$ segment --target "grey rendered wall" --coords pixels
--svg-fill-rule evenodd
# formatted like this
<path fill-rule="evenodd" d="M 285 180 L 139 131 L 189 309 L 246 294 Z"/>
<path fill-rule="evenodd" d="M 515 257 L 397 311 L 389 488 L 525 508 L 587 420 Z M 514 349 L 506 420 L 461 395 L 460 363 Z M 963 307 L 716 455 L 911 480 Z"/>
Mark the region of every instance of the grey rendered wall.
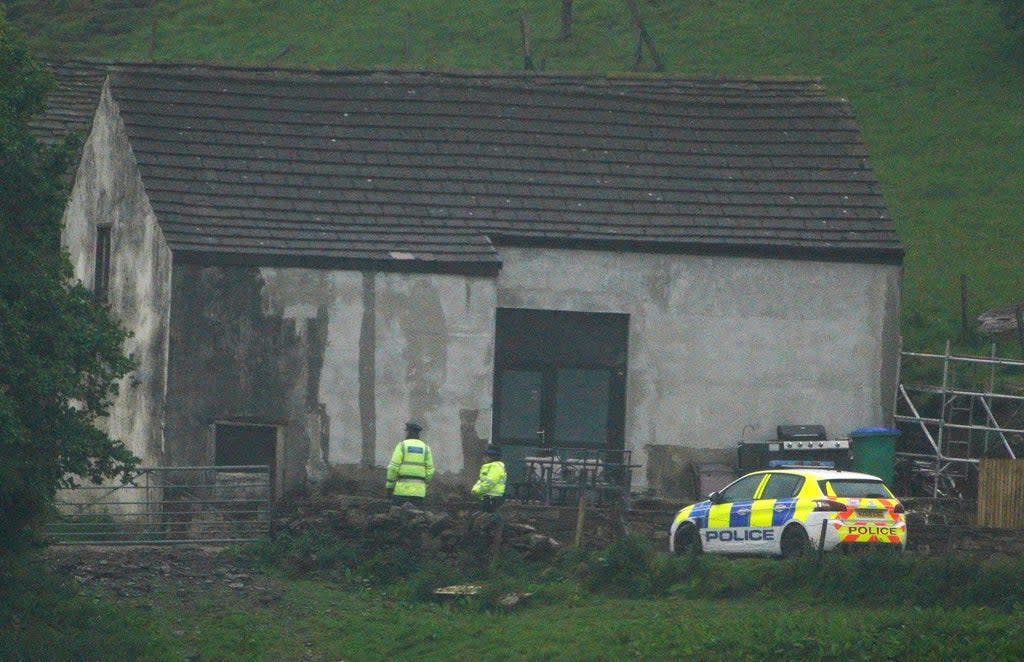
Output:
<path fill-rule="evenodd" d="M 109 417 L 101 423 L 112 437 L 121 440 L 148 466 L 161 462 L 164 393 L 170 289 L 171 255 L 148 202 L 117 106 L 105 85 L 90 134 L 85 142 L 72 193 L 64 218 L 63 245 L 69 253 L 76 277 L 91 289 L 94 281 L 96 225 L 111 224 L 111 264 L 109 301 L 112 312 L 132 334 L 124 349 L 136 359 L 138 368 L 123 380 Z"/>
<path fill-rule="evenodd" d="M 417 418 L 427 427 L 423 437 L 431 444 L 439 472 L 460 473 L 466 451 L 476 455 L 490 428 L 495 292 L 493 279 L 435 275 L 383 274 L 308 270 L 177 265 L 175 271 L 168 400 L 167 437 L 176 462 L 202 464 L 213 460 L 210 423 L 233 420 L 278 424 L 284 432 L 284 481 L 287 486 L 322 476 L 328 464 L 379 468 L 386 464 L 408 418 Z"/>
<path fill-rule="evenodd" d="M 395 443 L 403 436 L 403 424 L 409 418 L 415 418 L 425 426 L 424 437 L 431 445 L 437 470 L 448 473 L 462 472 L 470 461 L 478 463 L 481 449 L 490 435 L 492 400 L 495 301 L 494 279 L 431 275 L 378 274 L 375 318 L 376 355 L 375 456 L 377 464 L 388 462 Z M 339 462 L 355 459 L 347 451 L 352 445 L 347 435 L 338 435 Z"/>
<path fill-rule="evenodd" d="M 695 461 L 735 461 L 737 440 L 770 440 L 779 424 L 824 424 L 832 437 L 844 436 L 857 427 L 890 423 L 898 340 L 899 266 L 889 266 L 692 256 L 652 255 L 503 248 L 503 268 L 498 281 L 497 305 L 507 307 L 625 313 L 630 314 L 626 430 L 626 443 L 643 466 L 635 483 L 674 497 L 693 493 L 688 464 Z"/>

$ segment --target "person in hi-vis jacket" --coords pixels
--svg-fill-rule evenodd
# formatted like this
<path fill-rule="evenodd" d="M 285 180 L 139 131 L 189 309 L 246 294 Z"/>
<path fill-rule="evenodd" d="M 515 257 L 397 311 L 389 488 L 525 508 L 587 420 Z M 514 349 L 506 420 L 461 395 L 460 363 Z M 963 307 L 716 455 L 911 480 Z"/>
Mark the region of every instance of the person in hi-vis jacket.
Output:
<path fill-rule="evenodd" d="M 501 452 L 499 447 L 488 445 L 484 452 L 485 457 L 488 461 L 481 467 L 479 479 L 470 491 L 481 500 L 481 509 L 485 512 L 495 512 L 504 500 L 507 476 L 505 466 L 501 458 Z"/>
<path fill-rule="evenodd" d="M 434 472 L 431 450 L 427 444 L 419 438 L 423 429 L 422 425 L 413 420 L 406 423 L 406 438 L 397 444 L 387 468 L 386 487 L 393 501 L 397 503 L 409 502 L 419 504 L 425 499 L 428 486 Z"/>

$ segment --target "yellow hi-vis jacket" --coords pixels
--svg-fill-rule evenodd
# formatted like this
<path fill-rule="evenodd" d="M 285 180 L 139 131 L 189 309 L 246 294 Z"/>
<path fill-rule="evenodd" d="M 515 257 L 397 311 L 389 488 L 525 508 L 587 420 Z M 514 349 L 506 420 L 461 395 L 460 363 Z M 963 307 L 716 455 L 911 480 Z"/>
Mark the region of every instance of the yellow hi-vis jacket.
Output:
<path fill-rule="evenodd" d="M 386 487 L 397 496 L 425 497 L 427 486 L 434 472 L 434 468 L 430 448 L 422 441 L 418 439 L 405 439 L 396 446 L 387 469 Z"/>
<path fill-rule="evenodd" d="M 482 466 L 480 472 L 480 477 L 473 487 L 471 491 L 473 495 L 480 497 L 488 496 L 493 497 L 500 497 L 504 496 L 506 485 L 506 472 L 504 463 L 501 460 L 487 463 Z"/>

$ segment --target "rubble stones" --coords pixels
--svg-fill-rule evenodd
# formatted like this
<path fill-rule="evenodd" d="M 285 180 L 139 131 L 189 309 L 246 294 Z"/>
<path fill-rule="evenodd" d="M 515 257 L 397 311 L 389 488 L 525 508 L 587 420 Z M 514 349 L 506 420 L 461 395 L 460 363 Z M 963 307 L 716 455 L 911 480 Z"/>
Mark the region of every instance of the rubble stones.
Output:
<path fill-rule="evenodd" d="M 386 502 L 374 502 L 366 498 L 354 498 L 350 503 L 337 494 L 329 500 L 293 509 L 277 529 L 298 536 L 309 530 L 328 531 L 354 543 L 367 543 L 380 550 L 390 546 L 448 558 L 464 555 L 482 559 L 489 558 L 499 551 L 520 553 L 524 558 L 541 561 L 550 559 L 562 545 L 552 537 L 541 533 L 535 525 L 513 520 L 508 513 L 497 514 L 478 512 L 475 502 L 457 504 L 445 503 L 446 510 L 438 510 L 433 507 L 419 508 L 410 503 L 396 506 Z M 291 558 L 289 563 L 298 570 L 311 569 L 316 565 L 313 559 Z"/>
<path fill-rule="evenodd" d="M 142 597 L 152 592 L 157 583 L 171 582 L 177 596 L 185 599 L 195 591 L 220 585 L 238 594 L 268 604 L 276 600 L 283 594 L 276 581 L 263 575 L 260 570 L 243 559 L 224 559 L 216 548 L 183 546 L 150 547 L 142 546 L 109 547 L 93 546 L 65 546 L 49 548 L 46 553 L 56 571 L 74 576 L 79 584 L 98 588 L 125 598 Z"/>

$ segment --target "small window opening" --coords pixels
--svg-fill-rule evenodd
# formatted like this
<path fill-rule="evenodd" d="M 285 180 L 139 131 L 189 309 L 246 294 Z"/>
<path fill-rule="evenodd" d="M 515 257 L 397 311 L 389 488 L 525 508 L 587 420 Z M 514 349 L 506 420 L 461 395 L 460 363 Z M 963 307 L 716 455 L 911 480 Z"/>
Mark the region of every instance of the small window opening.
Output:
<path fill-rule="evenodd" d="M 97 225 L 96 232 L 95 265 L 94 282 L 94 296 L 97 300 L 106 301 L 109 295 L 111 260 L 111 225 Z"/>

